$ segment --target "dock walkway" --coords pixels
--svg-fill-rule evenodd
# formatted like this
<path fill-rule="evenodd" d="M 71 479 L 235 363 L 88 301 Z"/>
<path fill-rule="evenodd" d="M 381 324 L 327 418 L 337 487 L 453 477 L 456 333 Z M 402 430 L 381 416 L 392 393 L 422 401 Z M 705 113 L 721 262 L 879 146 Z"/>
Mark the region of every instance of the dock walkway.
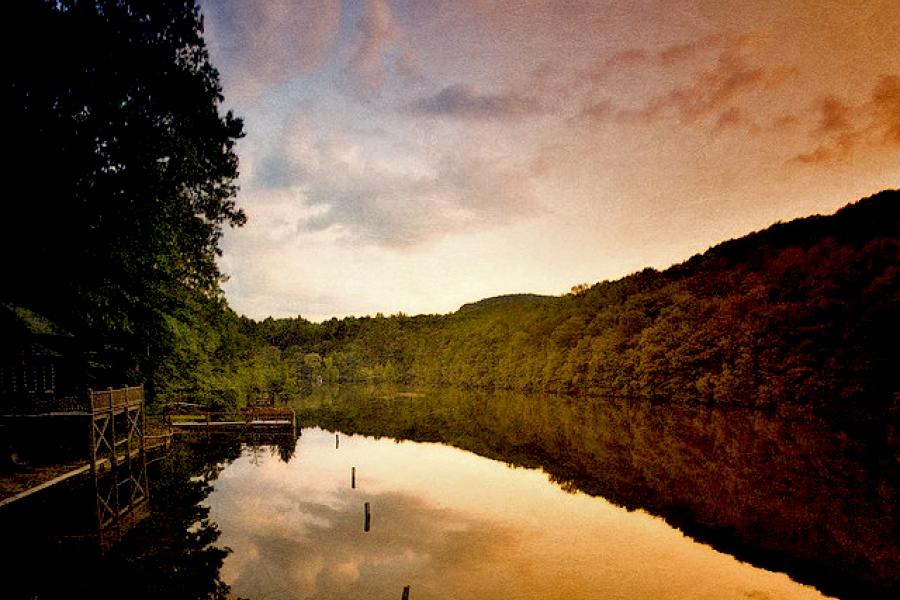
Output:
<path fill-rule="evenodd" d="M 296 412 L 290 407 L 256 407 L 235 411 L 212 411 L 181 413 L 167 413 L 166 418 L 166 424 L 174 431 L 190 431 L 211 433 L 218 432 L 257 433 L 255 432 L 292 434 L 296 438 Z"/>

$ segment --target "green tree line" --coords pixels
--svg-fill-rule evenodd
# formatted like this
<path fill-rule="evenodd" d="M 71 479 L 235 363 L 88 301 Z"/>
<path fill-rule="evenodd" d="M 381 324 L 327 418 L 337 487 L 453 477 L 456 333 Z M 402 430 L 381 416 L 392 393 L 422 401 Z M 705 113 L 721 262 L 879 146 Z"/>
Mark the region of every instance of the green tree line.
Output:
<path fill-rule="evenodd" d="M 273 380 L 282 392 L 328 382 L 384 381 L 414 385 L 438 385 L 584 395 L 614 395 L 682 403 L 707 403 L 770 406 L 788 402 L 824 408 L 885 409 L 898 401 L 898 364 L 895 359 L 900 295 L 900 191 L 886 191 L 849 205 L 831 216 L 815 216 L 784 223 L 717 246 L 663 272 L 648 269 L 621 279 L 573 288 L 572 293 L 556 298 L 527 295 L 504 296 L 473 303 L 449 315 L 346 318 L 315 324 L 301 318 L 267 319 L 249 327 L 254 346 L 271 348 Z"/>

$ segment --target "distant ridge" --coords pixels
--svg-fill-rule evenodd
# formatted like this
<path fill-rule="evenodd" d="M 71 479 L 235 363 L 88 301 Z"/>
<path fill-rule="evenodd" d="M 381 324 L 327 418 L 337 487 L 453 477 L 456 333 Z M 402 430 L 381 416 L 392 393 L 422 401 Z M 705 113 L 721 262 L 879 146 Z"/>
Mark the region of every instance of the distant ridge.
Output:
<path fill-rule="evenodd" d="M 492 310 L 501 308 L 505 308 L 537 305 L 550 303 L 554 301 L 556 297 L 551 296 L 523 293 L 518 294 L 511 294 L 496 296 L 465 304 L 460 307 L 457 312 L 458 314 L 482 310 Z"/>

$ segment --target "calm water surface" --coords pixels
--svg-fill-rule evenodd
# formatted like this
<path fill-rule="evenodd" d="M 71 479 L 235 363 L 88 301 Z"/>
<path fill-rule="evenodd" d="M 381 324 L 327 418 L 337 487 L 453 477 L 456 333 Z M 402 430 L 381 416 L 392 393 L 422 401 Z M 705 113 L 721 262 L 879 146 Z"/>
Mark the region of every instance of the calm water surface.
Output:
<path fill-rule="evenodd" d="M 659 518 L 639 510 L 629 511 L 600 498 L 565 491 L 540 470 L 514 467 L 445 445 L 336 434 L 315 428 L 303 430 L 293 457 L 287 463 L 268 447 L 245 447 L 240 457 L 221 471 L 206 502 L 222 533 L 219 543 L 234 550 L 225 560 L 221 576 L 235 595 L 256 599 L 293 598 L 399 598 L 404 585 L 411 586 L 411 599 L 608 598 L 635 599 L 658 598 L 822 598 L 818 591 L 790 580 L 787 576 L 751 566 L 688 538 Z M 371 530 L 364 531 L 364 503 L 371 506 Z M 355 489 L 350 473 L 356 467 Z"/>
<path fill-rule="evenodd" d="M 414 393 L 387 388 L 323 388 L 292 403 L 304 428 L 300 437 L 183 436 L 150 470 L 151 515 L 105 556 L 90 552 L 75 524 L 93 522 L 95 496 L 89 481 L 59 487 L 0 512 L 0 598 L 110 598 L 195 600 L 400 599 L 404 586 L 410 586 L 410 599 L 710 599 L 899 598 L 900 586 L 900 434 L 895 417 L 858 421 L 850 416 L 658 405 L 628 401 L 443 390 Z M 369 531 L 365 531 L 365 503 L 370 507 Z"/>

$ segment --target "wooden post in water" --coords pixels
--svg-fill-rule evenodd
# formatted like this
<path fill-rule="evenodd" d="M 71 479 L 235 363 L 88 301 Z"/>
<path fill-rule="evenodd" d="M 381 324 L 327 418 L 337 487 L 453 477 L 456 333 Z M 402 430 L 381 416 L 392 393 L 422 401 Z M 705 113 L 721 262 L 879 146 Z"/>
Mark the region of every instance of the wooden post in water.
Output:
<path fill-rule="evenodd" d="M 336 434 L 335 437 L 335 448 L 338 449 L 339 447 L 339 434 Z"/>
<path fill-rule="evenodd" d="M 370 503 L 365 501 L 364 508 L 365 516 L 364 529 L 365 533 L 370 531 L 370 523 L 371 519 L 370 510 Z"/>
<path fill-rule="evenodd" d="M 356 488 L 356 471 L 355 467 L 351 467 L 351 488 L 354 489 Z"/>
<path fill-rule="evenodd" d="M 410 591 L 410 587 L 411 586 L 407 585 L 403 587 L 402 596 L 402 600 L 409 600 Z"/>

